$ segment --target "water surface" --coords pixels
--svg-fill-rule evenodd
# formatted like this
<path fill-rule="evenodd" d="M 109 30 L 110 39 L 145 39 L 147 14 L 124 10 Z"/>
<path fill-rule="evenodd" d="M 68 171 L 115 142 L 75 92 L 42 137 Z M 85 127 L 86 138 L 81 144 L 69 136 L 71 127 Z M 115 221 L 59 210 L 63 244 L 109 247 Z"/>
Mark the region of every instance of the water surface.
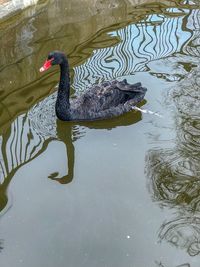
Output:
<path fill-rule="evenodd" d="M 5 267 L 16 266 L 54 266 L 141 267 L 199 267 L 200 239 L 199 173 L 200 145 L 200 113 L 199 109 L 200 67 L 199 61 L 200 51 L 200 10 L 196 2 L 162 1 L 158 2 L 142 1 L 140 6 L 136 1 L 114 1 L 112 5 L 99 2 L 95 5 L 82 3 L 75 7 L 71 1 L 44 1 L 17 14 L 8 20 L 0 21 L 0 83 L 0 145 L 0 255 L 1 265 Z M 69 58 L 72 80 L 71 87 L 73 96 L 80 94 L 91 84 L 115 78 L 121 80 L 125 78 L 132 83 L 141 81 L 148 90 L 145 99 L 140 106 L 161 113 L 162 118 L 134 111 L 111 120 L 87 123 L 71 123 L 61 122 L 56 119 L 54 108 L 59 71 L 56 67 L 42 75 L 38 71 L 49 51 L 55 49 L 64 50 Z"/>

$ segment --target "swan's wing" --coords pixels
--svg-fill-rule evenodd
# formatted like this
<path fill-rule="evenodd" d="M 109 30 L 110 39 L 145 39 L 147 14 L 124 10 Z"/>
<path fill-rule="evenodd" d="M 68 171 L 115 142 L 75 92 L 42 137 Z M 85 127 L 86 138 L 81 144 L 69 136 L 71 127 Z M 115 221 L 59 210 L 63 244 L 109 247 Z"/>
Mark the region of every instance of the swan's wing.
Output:
<path fill-rule="evenodd" d="M 142 100 L 146 92 L 146 88 L 142 88 L 141 83 L 133 84 L 135 85 L 128 84 L 126 80 L 121 82 L 115 81 L 109 82 L 105 82 L 99 85 L 95 85 L 88 90 L 82 95 L 73 101 L 73 103 L 71 106 L 71 113 L 75 117 L 71 119 L 76 119 L 84 120 L 84 118 L 89 119 L 99 119 L 108 118 L 122 114 L 130 110 L 130 109 L 126 110 L 128 106 L 124 105 L 131 100 L 134 105 Z"/>
<path fill-rule="evenodd" d="M 72 120 L 82 121 L 87 120 L 85 121 L 94 120 L 100 120 L 107 119 L 122 115 L 123 114 L 127 112 L 132 110 L 136 103 L 133 99 L 130 100 L 123 104 L 121 104 L 117 106 L 113 106 L 104 110 L 101 110 L 97 112 L 94 112 L 94 111 L 90 109 L 84 112 L 83 110 L 78 111 L 77 109 L 73 112 L 72 113 L 74 117 L 72 117 Z"/>
<path fill-rule="evenodd" d="M 93 100 L 92 101 L 88 100 L 88 104 L 95 105 L 96 105 L 97 109 L 102 110 L 108 109 L 112 107 L 117 107 L 118 105 L 126 103 L 129 100 L 134 98 L 135 102 L 140 102 L 143 98 L 147 90 L 146 88 L 142 87 L 141 83 L 132 84 L 128 84 L 126 80 L 120 81 L 115 80 L 111 82 L 105 82 L 100 85 L 90 89 L 89 92 L 89 99 Z M 94 103 L 93 101 L 94 95 L 96 96 Z"/>
<path fill-rule="evenodd" d="M 143 85 L 139 82 L 134 84 L 129 84 L 125 78 L 124 80 L 120 81 L 115 80 L 111 82 L 111 86 L 124 92 L 136 92 L 134 93 L 139 92 L 145 92 L 148 90 L 144 87 L 141 86 Z"/>

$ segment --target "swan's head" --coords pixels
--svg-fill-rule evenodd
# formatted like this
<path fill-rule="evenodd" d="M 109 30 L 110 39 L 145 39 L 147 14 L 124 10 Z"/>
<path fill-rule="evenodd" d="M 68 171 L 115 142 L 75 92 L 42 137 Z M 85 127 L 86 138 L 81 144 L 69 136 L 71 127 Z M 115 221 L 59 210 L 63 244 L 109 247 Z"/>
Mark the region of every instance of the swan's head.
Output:
<path fill-rule="evenodd" d="M 59 51 L 54 51 L 49 53 L 47 59 L 44 63 L 42 67 L 40 68 L 40 72 L 46 71 L 47 70 L 53 65 L 59 65 L 63 63 L 65 60 L 66 62 L 66 58 L 64 53 Z"/>

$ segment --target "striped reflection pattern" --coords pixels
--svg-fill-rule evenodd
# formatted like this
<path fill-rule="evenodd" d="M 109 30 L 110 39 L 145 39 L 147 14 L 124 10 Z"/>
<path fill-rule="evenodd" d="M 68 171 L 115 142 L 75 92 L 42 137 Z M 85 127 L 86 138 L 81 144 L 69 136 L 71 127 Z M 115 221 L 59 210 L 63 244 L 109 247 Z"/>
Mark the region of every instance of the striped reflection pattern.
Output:
<path fill-rule="evenodd" d="M 199 35 L 200 19 L 200 11 L 198 10 L 193 10 L 193 11 L 189 17 L 188 16 L 187 24 L 187 28 L 192 29 L 192 36 L 188 41 L 188 45 L 185 45 L 183 48 L 184 54 L 185 52 L 188 56 L 189 55 L 199 58 L 200 54 L 200 39 Z"/>
<path fill-rule="evenodd" d="M 38 154 L 42 147 L 43 146 L 44 138 L 43 136 L 37 134 L 31 127 L 30 122 L 26 114 L 18 116 L 18 118 L 11 124 L 9 137 L 5 136 L 0 137 L 1 146 L 0 157 L 0 184 L 4 183 L 4 180 L 13 170 L 22 165 Z"/>
<path fill-rule="evenodd" d="M 91 84 L 104 80 L 110 80 L 135 73 L 135 72 L 148 71 L 149 69 L 148 63 L 152 61 L 157 60 L 171 56 L 175 53 L 182 51 L 185 45 L 190 39 L 192 35 L 190 31 L 183 31 L 182 27 L 185 17 L 180 12 L 180 16 L 173 18 L 162 15 L 151 15 L 147 17 L 147 19 L 136 24 L 130 25 L 115 32 L 107 33 L 111 36 L 116 36 L 121 40 L 117 46 L 93 50 L 93 55 L 82 65 L 74 68 L 75 78 L 74 77 L 73 87 L 79 92 L 87 88 Z M 193 10 L 189 17 L 192 22 L 197 15 Z M 178 10 L 171 8 L 167 11 L 172 14 Z"/>

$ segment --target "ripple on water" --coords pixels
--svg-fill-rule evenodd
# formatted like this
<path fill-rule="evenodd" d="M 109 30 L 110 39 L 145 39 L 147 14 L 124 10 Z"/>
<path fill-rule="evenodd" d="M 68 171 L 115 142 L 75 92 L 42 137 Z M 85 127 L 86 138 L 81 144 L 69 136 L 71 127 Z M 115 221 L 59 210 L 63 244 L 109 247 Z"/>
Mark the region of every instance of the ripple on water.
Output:
<path fill-rule="evenodd" d="M 159 238 L 161 242 L 164 239 L 168 242 L 175 246 L 179 248 L 186 249 L 186 250 L 190 256 L 195 256 L 199 254 L 200 252 L 200 218 L 195 216 L 194 217 L 188 216 L 184 216 L 186 217 L 177 218 L 168 222 L 163 224 L 160 229 L 159 234 Z"/>
<path fill-rule="evenodd" d="M 63 133 L 60 132 L 60 127 L 58 127 L 58 122 L 55 111 L 55 104 L 57 96 L 57 92 L 55 92 L 47 97 L 43 100 L 38 103 L 31 108 L 28 113 L 28 117 L 30 122 L 30 126 L 32 130 L 42 137 L 46 138 L 44 139 L 53 138 L 58 139 L 58 137 L 65 135 L 69 135 L 69 131 L 71 134 L 72 141 L 74 141 L 80 138 L 84 135 L 85 135 L 85 127 L 71 122 L 65 122 L 62 124 L 61 131 L 63 131 Z M 61 125 L 61 123 L 63 122 L 59 121 Z"/>
<path fill-rule="evenodd" d="M 44 137 L 50 137 L 55 138 L 57 137 L 56 128 L 56 122 L 55 105 L 57 93 L 57 91 L 38 103 L 31 108 L 28 113 L 28 117 L 30 121 L 31 127 L 40 135 Z"/>

